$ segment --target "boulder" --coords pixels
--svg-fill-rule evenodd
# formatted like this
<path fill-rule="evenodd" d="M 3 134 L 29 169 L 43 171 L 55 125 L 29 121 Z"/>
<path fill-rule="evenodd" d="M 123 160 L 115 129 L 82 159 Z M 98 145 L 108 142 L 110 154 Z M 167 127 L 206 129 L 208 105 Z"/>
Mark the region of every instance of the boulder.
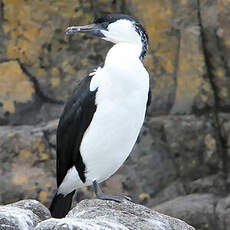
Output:
<path fill-rule="evenodd" d="M 54 229 L 52 230 L 70 229 L 74 230 L 81 229 L 89 230 L 100 229 L 130 229 L 134 230 L 138 229 L 153 230 L 169 230 L 173 229 L 180 230 L 194 230 L 194 228 L 188 225 L 184 222 L 180 220 L 167 216 L 151 210 L 145 207 L 131 202 L 125 201 L 120 204 L 112 201 L 92 200 L 85 200 L 82 201 L 68 213 L 66 217 L 62 219 L 54 219 L 54 218 L 46 220 L 38 224 L 35 229 L 38 230 Z"/>
<path fill-rule="evenodd" d="M 180 196 L 176 198 L 153 207 L 153 210 L 157 211 L 166 215 L 173 216 L 173 217 L 181 219 L 191 224 L 198 229 L 216 229 L 214 228 L 219 229 L 216 222 L 215 218 L 215 207 L 218 199 L 212 194 L 192 194 L 190 195 Z"/>
<path fill-rule="evenodd" d="M 0 207 L 0 229 L 3 230 L 47 230 L 51 229 L 56 230 L 72 230 L 83 229 L 87 230 L 102 229 L 127 229 L 134 230 L 139 229 L 170 230 L 174 229 L 179 230 L 195 230 L 194 228 L 182 221 L 159 213 L 151 210 L 143 206 L 127 201 L 121 203 L 117 203 L 112 201 L 95 200 L 86 200 L 82 201 L 78 204 L 69 212 L 65 218 L 59 219 L 51 218 L 49 210 L 39 202 L 35 200 L 22 200 L 18 202 Z"/>
<path fill-rule="evenodd" d="M 43 205 L 39 202 L 35 200 L 23 200 L 18 202 L 11 204 L 3 206 L 0 206 L 0 229 L 3 230 L 30 230 L 34 229 L 36 225 L 40 222 L 49 218 L 50 218 L 50 214 L 48 209 Z"/>
<path fill-rule="evenodd" d="M 230 230 L 230 197 L 229 195 L 224 198 L 220 199 L 216 206 L 215 213 L 216 211 L 218 229 L 221 230 Z"/>

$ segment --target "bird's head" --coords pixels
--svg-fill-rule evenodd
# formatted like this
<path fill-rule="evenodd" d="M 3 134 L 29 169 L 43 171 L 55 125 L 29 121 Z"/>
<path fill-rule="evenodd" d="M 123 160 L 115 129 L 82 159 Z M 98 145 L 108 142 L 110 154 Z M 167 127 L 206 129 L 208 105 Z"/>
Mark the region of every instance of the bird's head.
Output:
<path fill-rule="evenodd" d="M 144 57 L 148 47 L 148 36 L 145 30 L 141 24 L 137 20 L 130 16 L 122 14 L 108 14 L 98 19 L 92 24 L 84 26 L 72 26 L 67 28 L 66 33 L 67 35 L 77 33 L 83 33 L 98 37 L 105 40 L 115 43 L 130 43 L 135 44 L 142 47 L 142 51 L 140 56 L 141 60 Z"/>

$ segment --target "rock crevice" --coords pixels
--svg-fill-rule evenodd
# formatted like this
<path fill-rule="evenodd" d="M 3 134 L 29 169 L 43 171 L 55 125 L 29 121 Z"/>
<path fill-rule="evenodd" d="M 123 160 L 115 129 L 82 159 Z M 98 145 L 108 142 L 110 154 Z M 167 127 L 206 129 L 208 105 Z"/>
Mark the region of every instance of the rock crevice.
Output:
<path fill-rule="evenodd" d="M 208 75 L 211 86 L 214 93 L 214 100 L 213 115 L 214 125 L 216 132 L 218 151 L 222 160 L 222 163 L 221 168 L 223 173 L 227 180 L 228 172 L 229 162 L 227 149 L 226 140 L 223 136 L 221 130 L 221 123 L 220 119 L 219 114 L 221 111 L 221 100 L 219 94 L 220 93 L 218 87 L 215 82 L 216 75 L 213 73 L 216 73 L 216 65 L 214 68 L 212 61 L 212 55 L 214 55 L 210 49 L 209 51 L 209 46 L 207 45 L 209 42 L 207 38 L 202 20 L 201 9 L 201 4 L 200 0 L 197 0 L 198 14 L 198 18 L 199 24 L 201 31 L 201 42 L 202 42 L 201 46 L 203 50 L 207 71 L 207 75 Z M 216 39 L 213 40 L 217 42 L 217 40 L 216 31 L 214 29 L 214 34 L 212 34 Z M 214 54 L 219 56 L 219 52 Z M 218 44 L 214 44 L 214 46 L 218 46 Z M 221 60 L 221 57 L 218 57 L 219 60 Z M 222 65 L 218 66 L 219 67 Z"/>

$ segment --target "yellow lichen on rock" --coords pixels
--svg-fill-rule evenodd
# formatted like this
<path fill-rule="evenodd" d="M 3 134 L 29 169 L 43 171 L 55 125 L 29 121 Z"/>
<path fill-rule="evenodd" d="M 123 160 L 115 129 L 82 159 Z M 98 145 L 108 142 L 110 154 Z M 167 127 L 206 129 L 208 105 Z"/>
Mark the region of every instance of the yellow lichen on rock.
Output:
<path fill-rule="evenodd" d="M 135 16 L 139 19 L 144 26 L 149 36 L 149 50 L 144 63 L 150 74 L 152 94 L 157 98 L 161 98 L 165 97 L 165 101 L 168 96 L 173 94 L 171 93 L 175 88 L 175 77 L 177 65 L 178 47 L 179 42 L 177 37 L 175 33 L 171 33 L 173 26 L 173 10 L 172 6 L 171 1 L 167 0 L 157 1 L 159 0 L 145 0 L 142 5 L 138 0 L 129 0 L 130 7 L 132 7 L 132 11 L 135 12 Z"/>
<path fill-rule="evenodd" d="M 203 77 L 205 70 L 204 56 L 199 46 L 199 40 L 200 38 L 198 34 L 194 33 L 190 30 L 184 30 L 181 35 L 178 72 L 177 81 L 176 100 L 173 108 L 173 112 L 179 111 L 183 108 L 191 107 L 194 102 L 194 100 L 199 94 L 201 89 L 206 82 Z"/>
<path fill-rule="evenodd" d="M 150 51 L 154 51 L 154 55 L 160 60 L 156 68 L 162 68 L 169 73 L 173 73 L 174 69 L 175 60 L 177 53 L 177 48 L 178 40 L 173 36 L 169 36 L 168 32 L 169 33 L 171 29 L 172 25 L 171 25 L 173 13 L 171 7 L 170 0 L 164 0 L 160 1 L 156 0 L 145 0 L 145 4 L 139 4 L 139 1 L 135 0 L 130 0 L 131 5 L 136 8 L 137 14 L 145 26 L 149 36 Z"/>
<path fill-rule="evenodd" d="M 3 107 L 4 111 L 12 113 L 16 112 L 15 111 L 15 109 L 14 102 L 10 100 L 7 100 L 3 102 Z"/>
<path fill-rule="evenodd" d="M 217 0 L 218 6 L 220 10 L 222 10 L 227 11 L 228 9 L 229 8 L 225 8 L 230 4 L 230 1 L 228 0 Z"/>
<path fill-rule="evenodd" d="M 38 200 L 42 203 L 46 202 L 47 198 L 47 192 L 43 191 L 42 191 L 39 193 Z"/>
<path fill-rule="evenodd" d="M 55 67 L 56 68 L 52 68 L 51 74 L 52 76 L 51 81 L 52 87 L 56 87 L 59 86 L 60 82 L 60 73 L 59 69 Z"/>
<path fill-rule="evenodd" d="M 22 185 L 27 183 L 28 181 L 27 177 L 25 175 L 21 174 L 15 174 L 12 179 L 12 183 L 16 185 Z"/>
<path fill-rule="evenodd" d="M 43 160 L 47 160 L 49 157 L 50 156 L 46 153 L 39 153 L 39 155 L 42 161 Z"/>
<path fill-rule="evenodd" d="M 4 63 L 0 64 L 0 100 L 3 104 L 3 108 L 4 110 L 12 113 L 15 112 L 14 102 L 27 102 L 31 100 L 34 92 L 34 89 L 32 84 L 28 79 L 26 75 L 22 72 L 22 70 L 19 65 L 16 61 L 11 61 Z"/>
<path fill-rule="evenodd" d="M 78 6 L 78 1 L 74 0 L 69 1 L 68 4 L 60 0 L 54 1 L 51 8 L 49 1 L 42 1 L 34 0 L 36 1 L 16 0 L 3 0 L 4 6 L 4 21 L 2 25 L 5 34 L 9 35 L 9 39 L 7 43 L 7 50 L 6 54 L 9 59 L 19 59 L 23 62 L 27 63 L 32 64 L 37 60 L 40 55 L 42 51 L 42 44 L 49 42 L 53 38 L 54 31 L 57 27 L 59 28 L 66 25 L 65 24 L 61 25 L 59 20 L 55 21 L 51 21 L 52 17 L 57 16 L 61 17 L 67 20 L 70 18 L 75 18 L 75 13 L 74 9 Z"/>
<path fill-rule="evenodd" d="M 153 51 L 154 50 L 158 47 L 159 44 L 168 41 L 168 37 L 166 33 L 170 27 L 170 20 L 172 15 L 172 11 L 170 6 L 170 2 L 167 0 L 158 1 L 156 0 L 145 0 L 145 4 L 139 4 L 139 0 L 132 0 L 133 4 L 136 5 L 137 9 L 137 14 L 139 14 L 144 23 L 145 26 L 150 38 L 150 47 Z"/>
<path fill-rule="evenodd" d="M 56 87 L 59 86 L 60 82 L 60 78 L 58 77 L 54 77 L 50 79 L 52 80 L 51 81 L 52 87 Z"/>
<path fill-rule="evenodd" d="M 138 198 L 141 200 L 150 199 L 151 198 L 149 194 L 147 193 L 143 193 L 139 194 Z"/>
<path fill-rule="evenodd" d="M 22 160 L 28 159 L 30 157 L 31 153 L 31 151 L 27 149 L 24 149 L 20 151 L 19 154 L 19 158 Z"/>

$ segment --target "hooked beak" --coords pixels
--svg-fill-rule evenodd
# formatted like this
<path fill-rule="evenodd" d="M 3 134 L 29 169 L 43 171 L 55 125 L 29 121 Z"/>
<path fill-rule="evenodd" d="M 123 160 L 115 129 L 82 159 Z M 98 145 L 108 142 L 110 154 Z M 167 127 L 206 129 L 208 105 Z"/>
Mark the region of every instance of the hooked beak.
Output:
<path fill-rule="evenodd" d="M 101 37 L 105 37 L 103 33 L 101 31 L 103 30 L 101 26 L 99 25 L 101 24 L 89 24 L 91 25 L 81 26 L 72 26 L 67 28 L 66 30 L 66 34 L 68 35 L 76 33 L 83 33 L 98 37 L 103 38 Z"/>

